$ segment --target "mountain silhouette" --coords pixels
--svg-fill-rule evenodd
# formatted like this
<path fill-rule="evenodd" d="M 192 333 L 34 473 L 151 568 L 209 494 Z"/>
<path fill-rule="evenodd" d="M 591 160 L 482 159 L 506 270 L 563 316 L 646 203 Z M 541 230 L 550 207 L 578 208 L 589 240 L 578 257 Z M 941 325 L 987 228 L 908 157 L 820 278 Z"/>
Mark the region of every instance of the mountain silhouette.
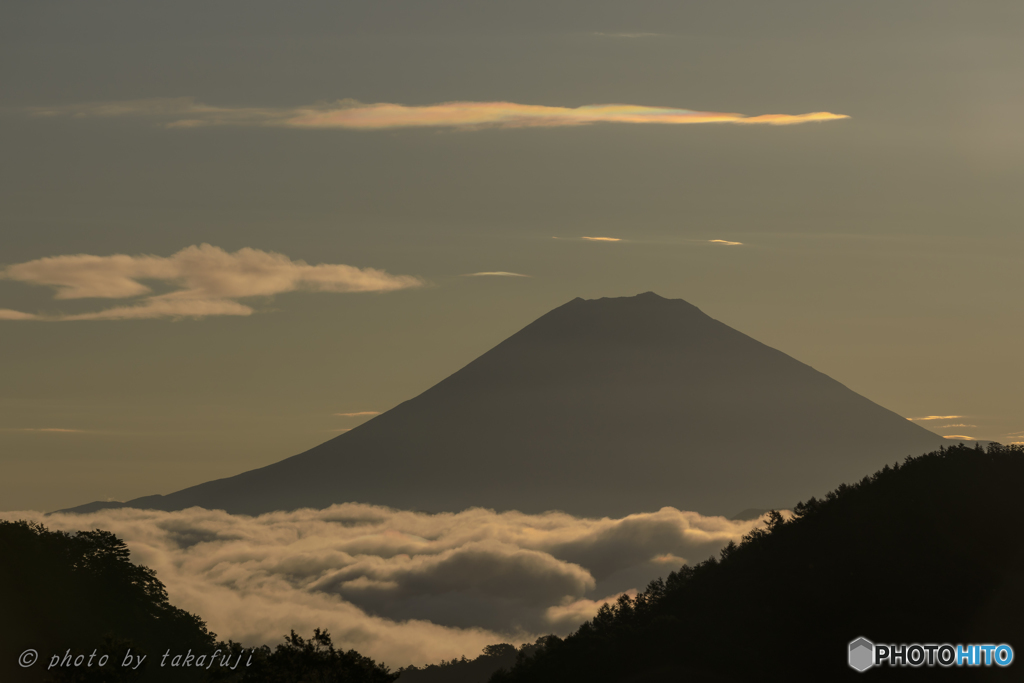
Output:
<path fill-rule="evenodd" d="M 554 509 L 587 516 L 618 516 L 670 506 L 710 514 L 732 515 L 743 509 L 785 507 L 825 491 L 837 481 L 856 480 L 886 464 L 939 447 L 943 439 L 861 396 L 826 375 L 715 320 L 681 299 L 670 300 L 649 292 L 632 297 L 573 300 L 554 309 L 422 394 L 323 444 L 272 465 L 161 496 L 150 496 L 123 503 L 93 503 L 70 510 L 80 512 L 119 506 L 173 510 L 196 506 L 247 514 L 356 501 L 431 512 L 459 510 L 474 506 L 534 513 Z"/>

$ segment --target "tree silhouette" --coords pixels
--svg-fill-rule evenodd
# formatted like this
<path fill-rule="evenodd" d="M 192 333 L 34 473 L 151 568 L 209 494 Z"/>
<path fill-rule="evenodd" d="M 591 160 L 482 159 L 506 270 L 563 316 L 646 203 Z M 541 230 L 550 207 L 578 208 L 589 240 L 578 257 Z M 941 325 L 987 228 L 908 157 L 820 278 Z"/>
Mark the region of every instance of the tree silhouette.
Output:
<path fill-rule="evenodd" d="M 474 659 L 461 658 L 428 665 L 422 668 L 412 666 L 401 669 L 398 683 L 484 683 L 495 671 L 511 669 L 517 662 L 523 661 L 542 648 L 548 637 L 544 637 L 531 644 L 527 643 L 518 648 L 508 643 L 493 644 L 484 647 L 482 654 Z"/>
<path fill-rule="evenodd" d="M 1024 508 L 1018 503 L 1024 478 L 1024 447 L 994 445 L 985 450 L 959 446 L 912 458 L 796 506 L 794 519 L 787 521 L 776 510 L 738 545 L 730 544 L 718 555 L 651 583 L 643 594 L 602 607 L 596 616 L 565 639 L 551 638 L 534 656 L 492 676 L 491 683 L 542 683 L 662 681 L 812 681 L 863 680 L 846 663 L 846 644 L 861 636 L 878 643 L 1006 643 L 1019 648 L 1024 642 L 1024 547 L 1016 538 L 1024 522 Z M 1020 674 L 1011 667 L 968 670 L 926 666 L 918 669 L 874 668 L 869 676 L 969 680 L 1017 680 Z"/>
<path fill-rule="evenodd" d="M 108 531 L 98 530 L 73 533 L 50 531 L 40 524 L 0 521 L 0 681 L 71 683 L 198 682 L 253 683 L 390 683 L 399 675 L 352 650 L 345 652 L 335 649 L 328 632 L 317 629 L 308 641 L 292 631 L 277 648 L 244 649 L 238 642 L 219 643 L 199 617 L 170 605 L 165 587 L 150 568 L 133 564 L 126 543 Z M 218 658 L 207 667 L 175 667 L 173 659 L 165 663 L 161 655 L 167 652 Z M 41 658 L 33 667 L 21 668 L 17 663 L 20 654 L 32 648 Z M 136 664 L 144 656 L 140 666 L 122 666 L 129 653 Z M 68 663 L 49 667 L 53 656 Z M 105 654 L 108 658 L 105 667 L 97 664 Z"/>
<path fill-rule="evenodd" d="M 343 652 L 334 648 L 329 632 L 315 628 L 312 638 L 305 640 L 293 630 L 272 653 L 267 647 L 261 651 L 261 655 L 251 668 L 247 668 L 242 679 L 243 683 L 389 683 L 398 677 L 399 673 L 391 673 L 387 667 L 353 650 Z"/>
<path fill-rule="evenodd" d="M 212 651 L 217 640 L 199 617 L 170 605 L 165 588 L 151 569 L 131 563 L 126 544 L 109 531 L 97 530 L 74 533 L 47 530 L 42 524 L 0 521 L 0 648 L 3 668 L 11 667 L 21 652 L 31 648 L 48 658 L 57 653 L 62 655 L 97 654 L 94 664 L 103 654 L 122 659 L 128 650 L 145 657 L 143 665 L 125 672 L 119 665 L 117 674 L 127 681 L 144 672 L 146 680 L 160 681 L 167 675 L 152 665 L 154 658 L 168 648 L 177 651 Z M 18 671 L 23 680 L 104 680 L 96 676 L 114 676 L 113 665 L 100 672 L 84 665 L 62 666 L 45 673 L 45 664 Z"/>

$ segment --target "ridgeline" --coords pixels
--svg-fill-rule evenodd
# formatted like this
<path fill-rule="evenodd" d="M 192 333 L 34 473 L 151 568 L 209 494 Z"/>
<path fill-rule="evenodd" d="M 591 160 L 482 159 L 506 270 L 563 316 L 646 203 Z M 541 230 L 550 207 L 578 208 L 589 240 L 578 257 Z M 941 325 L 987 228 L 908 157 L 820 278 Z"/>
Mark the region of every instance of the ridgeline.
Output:
<path fill-rule="evenodd" d="M 1024 479 L 1024 447 L 994 445 L 986 451 L 960 446 L 910 458 L 851 485 L 841 485 L 822 500 L 811 499 L 797 506 L 790 521 L 775 512 L 768 523 L 715 557 L 652 582 L 644 593 L 603 607 L 596 617 L 566 639 L 550 638 L 535 655 L 491 676 L 490 683 L 635 683 L 650 681 L 831 681 L 891 678 L 922 680 L 1021 680 L 1022 660 L 1005 667 L 874 667 L 861 674 L 847 666 L 848 643 L 862 636 L 875 643 L 1008 644 L 1024 657 L 1024 546 L 1019 539 L 1024 518 L 1020 495 Z"/>

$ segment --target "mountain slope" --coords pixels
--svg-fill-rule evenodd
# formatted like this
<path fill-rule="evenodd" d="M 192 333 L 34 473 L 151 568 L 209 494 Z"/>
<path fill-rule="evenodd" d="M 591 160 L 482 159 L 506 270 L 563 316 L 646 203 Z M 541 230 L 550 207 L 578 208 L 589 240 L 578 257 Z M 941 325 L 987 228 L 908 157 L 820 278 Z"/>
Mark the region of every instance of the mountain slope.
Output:
<path fill-rule="evenodd" d="M 796 500 L 823 493 L 831 482 L 856 479 L 893 460 L 939 447 L 943 439 L 855 393 L 821 373 L 714 320 L 686 302 L 646 293 L 633 297 L 572 301 L 545 315 L 421 395 L 320 446 L 267 467 L 160 496 L 128 501 L 130 506 L 177 510 L 195 505 L 247 514 L 358 501 L 433 512 L 479 506 L 536 512 L 555 508 L 582 515 L 621 515 L 668 506 L 714 514 L 733 514 L 742 509 L 792 505 Z"/>
<path fill-rule="evenodd" d="M 755 681 L 934 680 L 1021 680 L 1018 661 L 1009 666 L 959 666 L 875 667 L 865 674 L 848 667 L 848 643 L 862 637 L 875 644 L 1010 644 L 1017 653 L 1024 634 L 1024 548 L 1014 540 L 1024 520 L 1018 498 L 1024 471 L 1024 447 L 992 445 L 987 451 L 960 446 L 912 458 L 796 507 L 795 518 L 785 523 L 780 515 L 716 557 L 652 582 L 646 591 L 634 599 L 624 596 L 564 640 L 550 637 L 531 660 L 518 663 L 509 674 L 496 673 L 490 683 L 637 683 L 651 681 Z"/>

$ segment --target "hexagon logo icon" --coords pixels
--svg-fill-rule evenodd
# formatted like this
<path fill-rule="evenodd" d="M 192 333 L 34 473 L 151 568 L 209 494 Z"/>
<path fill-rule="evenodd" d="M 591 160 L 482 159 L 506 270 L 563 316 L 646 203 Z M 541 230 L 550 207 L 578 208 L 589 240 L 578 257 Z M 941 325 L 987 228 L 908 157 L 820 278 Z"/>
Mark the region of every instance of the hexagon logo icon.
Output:
<path fill-rule="evenodd" d="M 863 637 L 861 637 L 849 643 L 849 666 L 857 671 L 862 672 L 873 666 L 874 654 L 874 644 Z"/>

